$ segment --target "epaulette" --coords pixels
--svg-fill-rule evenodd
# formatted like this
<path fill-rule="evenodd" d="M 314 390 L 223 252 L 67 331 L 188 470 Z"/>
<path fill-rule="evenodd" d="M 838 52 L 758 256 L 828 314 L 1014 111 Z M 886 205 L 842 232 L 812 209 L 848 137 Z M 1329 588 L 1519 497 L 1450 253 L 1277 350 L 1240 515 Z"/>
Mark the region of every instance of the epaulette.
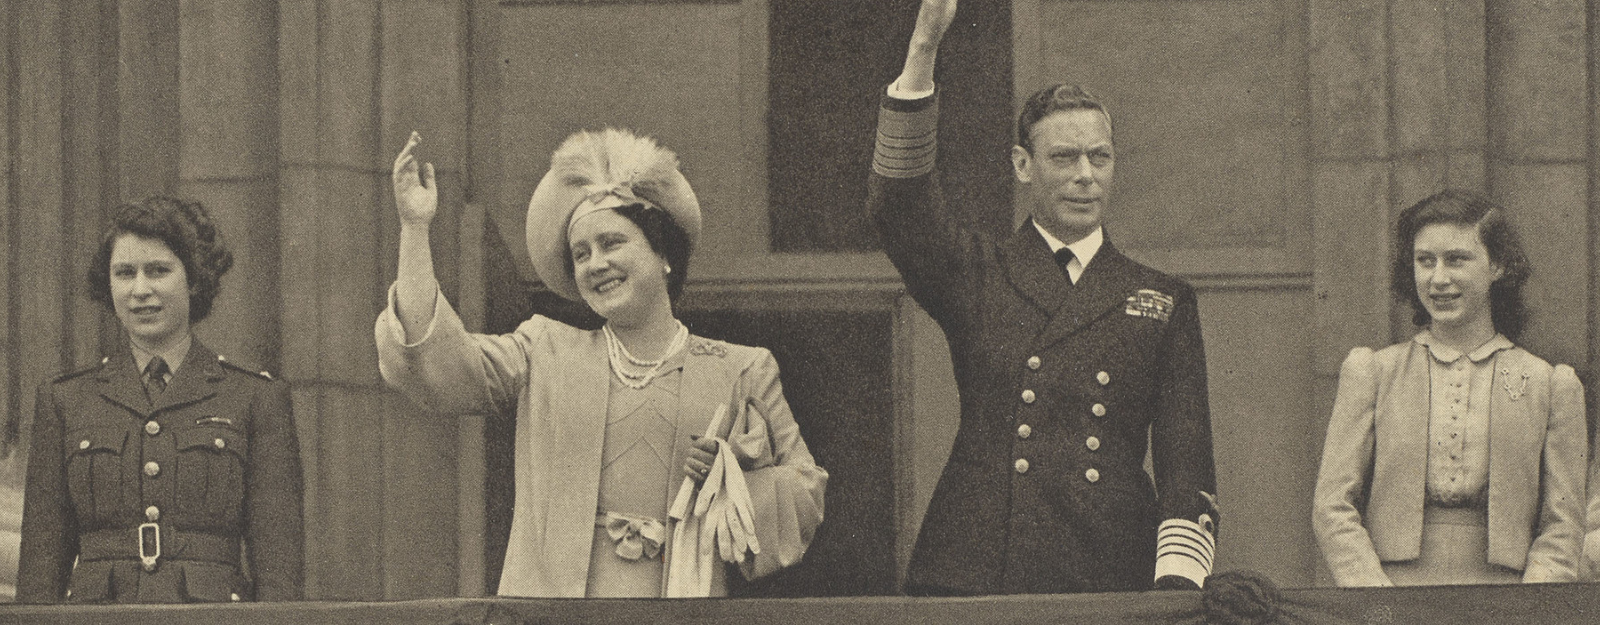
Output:
<path fill-rule="evenodd" d="M 105 355 L 100 361 L 92 365 L 60 374 L 52 379 L 53 383 L 63 382 L 80 376 L 89 373 L 94 372 L 99 370 L 109 363 L 110 357 Z"/>
<path fill-rule="evenodd" d="M 268 371 L 250 368 L 228 361 L 225 356 L 219 354 L 217 358 L 220 364 L 228 368 L 248 374 L 266 380 L 271 381 L 275 379 Z"/>

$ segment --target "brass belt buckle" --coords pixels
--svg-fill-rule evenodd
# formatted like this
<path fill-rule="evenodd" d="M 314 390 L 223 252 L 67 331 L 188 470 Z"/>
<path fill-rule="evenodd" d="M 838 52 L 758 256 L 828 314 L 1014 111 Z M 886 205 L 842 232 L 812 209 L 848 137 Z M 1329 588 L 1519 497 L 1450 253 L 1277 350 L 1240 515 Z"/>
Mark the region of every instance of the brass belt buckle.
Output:
<path fill-rule="evenodd" d="M 150 522 L 138 526 L 139 557 L 145 571 L 151 572 L 155 570 L 157 561 L 161 554 L 161 531 L 158 523 Z M 153 553 L 147 551 L 146 544 L 153 544 Z"/>

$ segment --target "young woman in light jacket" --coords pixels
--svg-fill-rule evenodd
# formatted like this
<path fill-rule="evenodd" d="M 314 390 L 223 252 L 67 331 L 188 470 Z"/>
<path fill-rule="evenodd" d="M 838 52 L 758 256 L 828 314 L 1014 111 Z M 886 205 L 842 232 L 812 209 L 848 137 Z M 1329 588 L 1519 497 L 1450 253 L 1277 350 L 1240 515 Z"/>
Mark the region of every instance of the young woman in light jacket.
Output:
<path fill-rule="evenodd" d="M 1429 585 L 1568 581 L 1578 578 L 1585 501 L 1586 433 L 1583 390 L 1571 366 L 1551 365 L 1514 344 L 1527 318 L 1520 291 L 1531 269 L 1503 208 L 1469 192 L 1444 191 L 1405 209 L 1397 222 L 1391 287 L 1396 297 L 1411 304 L 1420 331 L 1410 340 L 1375 351 L 1356 347 L 1343 363 L 1314 496 L 1313 527 L 1325 558 L 1339 586 Z"/>

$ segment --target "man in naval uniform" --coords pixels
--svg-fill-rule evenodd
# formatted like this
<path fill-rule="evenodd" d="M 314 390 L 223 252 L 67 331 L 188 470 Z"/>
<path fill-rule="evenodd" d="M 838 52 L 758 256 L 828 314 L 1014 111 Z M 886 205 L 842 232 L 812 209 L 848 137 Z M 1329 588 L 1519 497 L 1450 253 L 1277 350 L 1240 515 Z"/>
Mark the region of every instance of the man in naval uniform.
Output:
<path fill-rule="evenodd" d="M 1204 358 L 1195 292 L 1185 282 L 1130 260 L 1113 246 L 1101 224 L 1110 194 L 1115 161 L 1110 117 L 1101 103 L 1077 86 L 1060 85 L 1039 91 L 1023 106 L 1011 158 L 1029 219 L 1007 238 L 965 229 L 943 199 L 935 161 L 937 110 L 933 73 L 936 50 L 955 13 L 956 0 L 924 0 L 902 72 L 882 100 L 867 206 L 890 256 L 915 300 L 941 325 L 951 350 L 961 403 L 961 421 L 952 452 L 928 508 L 910 565 L 908 593 L 943 595 L 1125 591 L 1201 587 L 1211 571 L 1218 517 Z M 1143 466 L 1148 451 L 1154 478 Z"/>

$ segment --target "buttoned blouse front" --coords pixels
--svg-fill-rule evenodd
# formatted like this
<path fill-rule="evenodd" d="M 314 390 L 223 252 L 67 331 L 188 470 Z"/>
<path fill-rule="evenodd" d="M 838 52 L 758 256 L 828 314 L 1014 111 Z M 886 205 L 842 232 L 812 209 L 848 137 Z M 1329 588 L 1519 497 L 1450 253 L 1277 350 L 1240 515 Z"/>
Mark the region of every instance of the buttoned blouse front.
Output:
<path fill-rule="evenodd" d="M 1490 394 L 1494 383 L 1496 354 L 1515 345 L 1498 333 L 1489 341 L 1469 353 L 1444 345 L 1429 332 L 1423 331 L 1412 340 L 1426 347 L 1429 354 L 1430 397 L 1428 462 L 1426 478 L 1427 503 L 1434 505 L 1460 507 L 1484 504 L 1487 494 L 1489 471 Z"/>

